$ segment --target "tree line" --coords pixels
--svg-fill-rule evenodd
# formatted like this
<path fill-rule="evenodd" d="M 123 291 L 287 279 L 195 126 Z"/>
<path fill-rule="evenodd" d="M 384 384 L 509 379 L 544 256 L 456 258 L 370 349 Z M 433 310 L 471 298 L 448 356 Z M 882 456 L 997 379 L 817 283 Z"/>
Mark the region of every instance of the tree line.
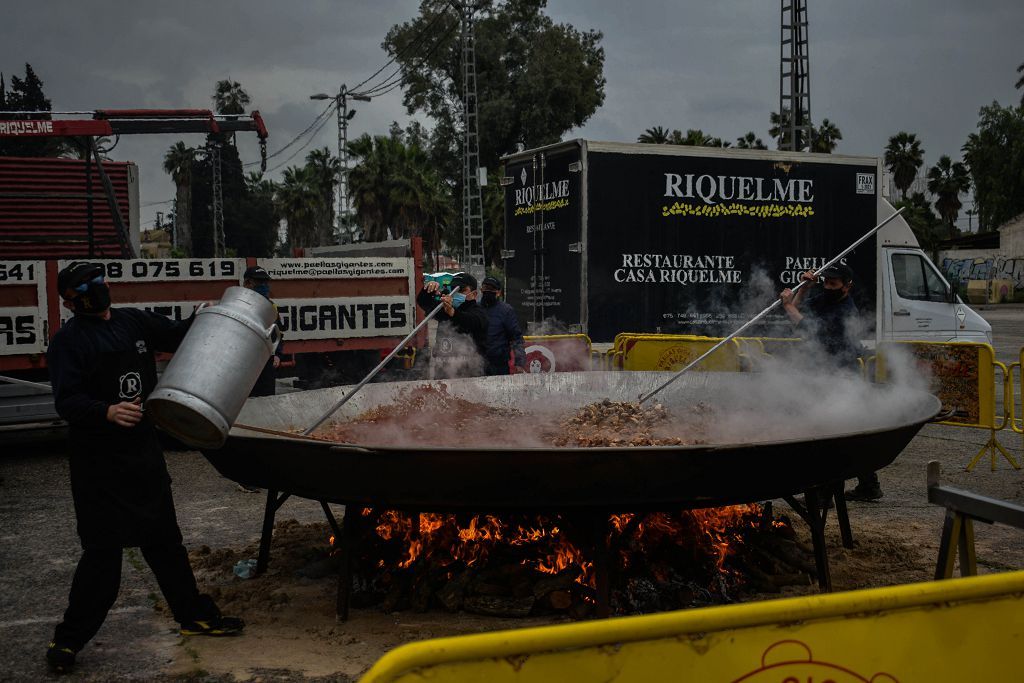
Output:
<path fill-rule="evenodd" d="M 461 252 L 462 142 L 462 55 L 457 15 L 445 5 L 424 2 L 417 16 L 390 29 L 382 45 L 400 68 L 403 102 L 409 115 L 425 115 L 433 125 L 428 129 L 415 121 L 404 128 L 394 123 L 386 135 L 363 135 L 349 141 L 348 152 L 353 162 L 348 178 L 353 225 L 340 225 L 333 199 L 341 174 L 339 159 L 326 148 L 311 150 L 302 163 L 286 167 L 277 182 L 257 173 L 245 173 L 231 135 L 210 134 L 202 148 L 173 143 L 164 157 L 164 168 L 176 185 L 174 216 L 180 254 L 198 256 L 212 255 L 211 147 L 220 147 L 226 245 L 235 254 L 261 256 L 335 242 L 354 227 L 365 240 L 422 237 L 428 254 Z M 501 157 L 521 147 L 532 148 L 559 141 L 566 132 L 585 123 L 604 101 L 602 33 L 554 23 L 545 13 L 544 0 L 484 0 L 476 24 L 480 162 L 491 178 L 502 177 Z M 924 247 L 955 234 L 961 194 L 973 190 L 980 230 L 992 230 L 1024 210 L 1024 96 L 1020 106 L 1004 107 L 995 102 L 981 109 L 977 131 L 968 136 L 959 161 L 945 154 L 925 173 L 934 204 L 920 192 L 907 194 L 923 164 L 924 151 L 915 133 L 900 132 L 892 136 L 883 154 L 911 223 Z M 642 143 L 766 149 L 766 143 L 752 130 L 730 142 L 697 128 L 682 130 L 653 125 L 637 137 Z M 0 111 L 49 111 L 50 104 L 35 73 L 27 64 L 25 78 L 11 77 L 8 89 L 0 74 Z M 496 265 L 503 240 L 503 194 L 499 182 L 492 182 L 483 188 L 487 260 Z M 75 156 L 75 150 L 53 139 L 0 141 L 0 154 L 24 156 Z M 218 114 L 244 114 L 251 98 L 239 83 L 228 79 L 217 82 L 211 99 Z M 834 153 L 843 137 L 838 124 L 823 118 L 808 140 L 797 140 L 798 150 Z M 769 114 L 769 139 L 788 148 L 788 112 Z M 1016 86 L 1024 88 L 1024 75 Z"/>
<path fill-rule="evenodd" d="M 941 240 L 959 235 L 956 223 L 962 208 L 961 196 L 972 191 L 979 232 L 992 231 L 1024 212 L 1024 93 L 1019 106 L 1002 106 L 997 102 L 980 108 L 977 132 L 970 133 L 961 149 L 961 160 L 955 160 L 949 155 L 941 155 L 936 164 L 925 171 L 926 187 L 934 203 L 921 192 L 908 193 L 924 164 L 924 150 L 917 134 L 901 131 L 890 137 L 884 151 L 884 161 L 900 194 L 895 207 L 907 207 L 904 215 L 924 249 L 935 250 Z M 696 129 L 680 130 L 655 126 L 645 130 L 636 140 L 641 143 L 767 149 L 767 145 L 752 131 L 736 139 L 734 144 Z M 824 118 L 819 126 L 811 126 L 811 140 L 797 140 L 797 150 L 832 154 L 843 136 L 835 123 Z M 790 149 L 788 137 L 789 112 L 771 112 L 769 119 L 769 137 L 777 141 L 778 149 Z M 1014 85 L 1024 91 L 1024 62 L 1016 68 L 1020 76 Z"/>

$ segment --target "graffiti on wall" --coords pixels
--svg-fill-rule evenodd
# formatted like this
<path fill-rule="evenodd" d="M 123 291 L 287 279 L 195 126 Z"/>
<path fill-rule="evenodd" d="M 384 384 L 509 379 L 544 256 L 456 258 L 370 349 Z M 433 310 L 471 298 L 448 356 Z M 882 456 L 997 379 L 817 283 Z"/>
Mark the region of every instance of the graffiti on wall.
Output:
<path fill-rule="evenodd" d="M 1015 291 L 1024 291 L 1024 258 L 998 257 L 980 257 L 957 259 L 947 257 L 943 259 L 942 270 L 946 278 L 952 283 L 962 288 L 971 280 L 983 280 L 1004 279 L 1013 281 Z"/>

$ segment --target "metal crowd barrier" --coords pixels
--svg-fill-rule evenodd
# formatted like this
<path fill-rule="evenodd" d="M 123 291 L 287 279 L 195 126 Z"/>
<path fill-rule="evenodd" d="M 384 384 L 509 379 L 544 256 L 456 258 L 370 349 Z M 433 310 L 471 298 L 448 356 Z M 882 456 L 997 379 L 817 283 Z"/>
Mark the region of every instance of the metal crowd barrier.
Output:
<path fill-rule="evenodd" d="M 880 343 L 875 361 L 875 381 L 882 382 L 888 381 L 890 361 L 889 356 L 903 356 L 931 375 L 933 393 L 937 394 L 945 409 L 954 411 L 950 418 L 938 423 L 950 426 L 983 429 L 989 430 L 989 438 L 965 468 L 970 472 L 987 453 L 990 457 L 992 471 L 996 470 L 999 455 L 1003 457 L 1015 470 L 1021 467 L 1014 456 L 1005 449 L 995 435 L 1009 424 L 1014 428 L 1014 392 L 1012 375 L 1006 365 L 996 360 L 992 345 L 982 343 L 899 341 Z M 1003 415 L 996 416 L 996 370 L 1001 373 L 1003 386 Z"/>
<path fill-rule="evenodd" d="M 580 371 L 593 369 L 593 354 L 591 339 L 585 334 L 568 334 L 564 335 L 533 335 L 524 337 L 527 372 L 538 373 Z"/>

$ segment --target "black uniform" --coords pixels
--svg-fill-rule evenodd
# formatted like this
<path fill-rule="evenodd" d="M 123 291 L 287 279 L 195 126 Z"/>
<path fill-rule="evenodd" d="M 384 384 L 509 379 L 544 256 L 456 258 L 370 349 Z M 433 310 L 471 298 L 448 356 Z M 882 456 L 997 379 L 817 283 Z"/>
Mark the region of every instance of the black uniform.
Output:
<path fill-rule="evenodd" d="M 431 357 L 436 377 L 466 376 L 474 374 L 480 375 L 484 374 L 489 319 L 484 309 L 474 300 L 467 300 L 454 310 L 454 315 L 450 316 L 442 309 L 435 317 L 438 322 L 435 344 L 431 351 Z M 417 295 L 417 303 L 427 313 L 433 310 L 440 301 L 424 289 Z M 472 339 L 477 358 L 467 359 L 465 345 L 459 343 L 459 337 L 467 337 Z"/>
<path fill-rule="evenodd" d="M 827 353 L 832 362 L 839 368 L 855 370 L 859 368 L 858 358 L 864 353 L 859 337 L 858 312 L 851 296 L 847 296 L 838 301 L 830 301 L 823 289 L 809 297 L 806 303 L 806 309 L 808 313 L 798 325 L 797 330 L 803 338 L 816 341 Z"/>
<path fill-rule="evenodd" d="M 486 355 L 488 375 L 509 375 L 509 364 L 510 356 L 514 354 L 514 363 L 516 367 L 525 367 L 525 342 L 514 309 L 504 301 L 495 301 L 491 306 L 483 306 L 489 320 Z"/>
<path fill-rule="evenodd" d="M 122 548 L 138 546 L 154 573 L 177 622 L 214 618 L 218 613 L 211 599 L 199 593 L 177 523 L 168 474 L 154 426 L 146 416 L 133 428 L 120 427 L 106 419 L 107 407 L 124 401 L 145 400 L 156 384 L 155 351 L 174 351 L 192 322 L 175 323 L 156 314 L 137 309 L 111 309 L 109 320 L 78 314 L 55 335 L 47 352 L 57 412 L 70 424 L 70 472 L 73 497 L 83 553 L 75 574 L 64 621 L 56 627 L 55 640 L 79 649 L 97 633 L 119 590 Z"/>

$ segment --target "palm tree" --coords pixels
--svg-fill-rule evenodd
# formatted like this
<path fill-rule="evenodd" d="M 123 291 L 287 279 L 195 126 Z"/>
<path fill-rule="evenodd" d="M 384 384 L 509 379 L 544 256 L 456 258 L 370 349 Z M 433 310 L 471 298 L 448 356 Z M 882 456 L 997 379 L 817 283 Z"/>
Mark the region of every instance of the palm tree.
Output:
<path fill-rule="evenodd" d="M 280 214 L 287 224 L 287 236 L 288 246 L 293 249 L 315 246 L 319 246 L 316 226 L 321 210 L 320 204 L 322 197 L 308 168 L 291 166 L 285 169 L 282 175 L 282 182 L 278 184 L 275 199 Z"/>
<path fill-rule="evenodd" d="M 713 144 L 716 140 L 711 136 L 700 129 L 688 129 L 685 134 L 677 144 L 689 146 L 720 146 Z"/>
<path fill-rule="evenodd" d="M 901 131 L 890 138 L 885 150 L 884 161 L 892 174 L 895 185 L 901 192 L 902 199 L 906 201 L 906 193 L 916 177 L 918 169 L 922 166 L 924 151 L 916 137 L 916 135 Z"/>
<path fill-rule="evenodd" d="M 215 92 L 212 98 L 215 105 L 215 111 L 220 114 L 240 115 L 245 113 L 245 107 L 249 105 L 251 101 L 249 96 L 239 83 L 229 78 L 216 82 Z"/>
<path fill-rule="evenodd" d="M 758 138 L 754 132 L 750 131 L 744 136 L 737 138 L 736 147 L 742 149 L 753 149 L 762 150 L 767 149 L 767 147 L 760 138 Z"/>
<path fill-rule="evenodd" d="M 250 97 L 238 82 L 229 79 L 218 81 L 215 87 L 215 92 L 212 98 L 215 105 L 215 111 L 219 114 L 240 115 L 245 113 L 245 107 L 250 104 Z M 231 133 L 230 138 L 232 145 L 236 144 L 235 133 Z"/>
<path fill-rule="evenodd" d="M 191 189 L 192 165 L 195 159 L 196 150 L 185 145 L 181 140 L 169 148 L 164 158 L 163 168 L 172 178 L 176 186 L 175 209 L 175 223 L 174 227 L 177 247 L 187 256 L 191 256 L 192 250 L 192 236 L 190 220 L 191 214 Z"/>
<path fill-rule="evenodd" d="M 349 173 L 349 187 L 359 224 L 370 241 L 383 240 L 390 233 L 392 237 L 422 237 L 428 254 L 436 254 L 441 245 L 442 235 L 454 219 L 455 214 L 450 189 L 430 161 L 430 157 L 418 141 L 404 142 L 402 136 L 375 136 L 364 135 L 349 144 L 350 154 L 359 160 Z"/>
<path fill-rule="evenodd" d="M 962 205 L 959 198 L 960 194 L 968 192 L 971 186 L 970 179 L 966 168 L 962 162 L 953 162 L 949 156 L 943 154 L 935 166 L 928 171 L 928 189 L 936 198 L 935 206 L 948 229 L 951 239 L 956 233 L 955 222 Z"/>
<path fill-rule="evenodd" d="M 782 114 L 774 112 L 770 112 L 770 121 L 769 136 L 777 141 L 777 149 L 789 149 L 789 140 L 788 135 L 789 131 L 790 113 L 788 110 L 783 110 Z M 808 145 L 808 141 L 798 137 L 796 146 L 796 151 L 803 151 Z M 810 121 L 805 113 L 802 118 L 803 125 L 810 125 Z M 803 132 L 798 131 L 798 136 Z"/>
<path fill-rule="evenodd" d="M 637 139 L 638 143 L 658 144 L 668 144 L 670 140 L 670 132 L 660 126 L 655 126 L 646 130 Z"/>
<path fill-rule="evenodd" d="M 321 198 L 320 202 L 321 214 L 318 220 L 317 233 L 320 244 L 330 244 L 335 242 L 334 233 L 335 212 L 334 205 L 334 190 L 337 185 L 341 171 L 340 159 L 331 155 L 330 151 L 325 147 L 310 151 L 306 158 L 306 166 L 310 171 L 313 184 L 320 194 Z"/>
<path fill-rule="evenodd" d="M 812 151 L 822 153 L 831 154 L 837 146 L 837 142 L 842 139 L 842 134 L 838 127 L 828 119 L 824 118 L 821 124 L 816 130 L 812 144 Z"/>

